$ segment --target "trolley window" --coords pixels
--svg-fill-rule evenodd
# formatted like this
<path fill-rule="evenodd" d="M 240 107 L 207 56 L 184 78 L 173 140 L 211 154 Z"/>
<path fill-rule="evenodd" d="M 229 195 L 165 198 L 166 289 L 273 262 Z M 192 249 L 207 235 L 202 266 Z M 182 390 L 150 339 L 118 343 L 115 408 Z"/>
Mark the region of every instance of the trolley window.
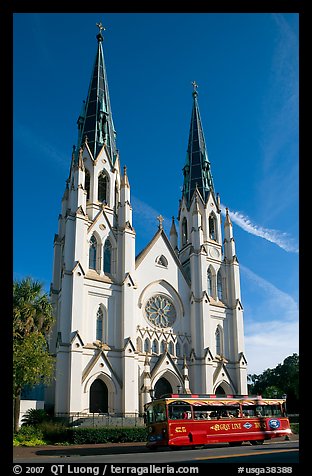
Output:
<path fill-rule="evenodd" d="M 192 416 L 191 405 L 186 402 L 180 401 L 182 402 L 173 402 L 168 405 L 168 418 L 172 420 L 181 419 L 192 419 Z"/>
<path fill-rule="evenodd" d="M 152 405 L 148 408 L 146 413 L 147 423 L 153 423 L 162 422 L 166 421 L 166 411 L 165 404 L 163 403 L 157 403 L 153 405 Z"/>
<path fill-rule="evenodd" d="M 243 416 L 248 417 L 279 417 L 283 416 L 282 414 L 282 410 L 281 405 L 243 405 L 242 409 L 243 413 Z"/>

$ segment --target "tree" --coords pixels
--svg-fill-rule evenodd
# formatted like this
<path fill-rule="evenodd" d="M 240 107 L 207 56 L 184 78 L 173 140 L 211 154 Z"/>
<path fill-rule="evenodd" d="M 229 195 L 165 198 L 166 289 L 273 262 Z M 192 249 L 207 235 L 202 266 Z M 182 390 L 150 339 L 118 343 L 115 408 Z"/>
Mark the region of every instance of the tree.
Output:
<path fill-rule="evenodd" d="M 287 401 L 288 411 L 291 413 L 295 413 L 299 411 L 299 355 L 295 353 L 292 355 L 287 357 L 282 364 L 278 364 L 274 369 L 268 369 L 259 375 L 249 375 L 249 380 L 251 383 L 249 389 L 249 393 L 262 395 L 264 397 L 274 397 L 272 396 L 280 397 L 285 393 L 287 396 Z"/>
<path fill-rule="evenodd" d="M 54 361 L 53 357 L 49 354 L 48 345 L 46 339 L 52 327 L 54 321 L 52 304 L 50 303 L 49 296 L 43 292 L 43 284 L 28 277 L 20 281 L 15 280 L 13 284 L 13 390 L 14 412 L 14 433 L 18 430 L 21 391 L 25 385 L 33 386 L 41 382 L 48 383 L 51 379 L 53 373 Z"/>

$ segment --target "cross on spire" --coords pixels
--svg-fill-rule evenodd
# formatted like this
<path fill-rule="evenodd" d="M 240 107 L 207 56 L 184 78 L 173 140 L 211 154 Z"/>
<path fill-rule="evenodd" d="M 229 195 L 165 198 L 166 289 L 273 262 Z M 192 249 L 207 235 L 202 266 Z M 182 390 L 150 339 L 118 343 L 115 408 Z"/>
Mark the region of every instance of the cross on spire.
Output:
<path fill-rule="evenodd" d="M 163 224 L 164 218 L 163 219 L 162 215 L 159 215 L 157 218 L 157 219 L 159 222 L 159 229 L 162 229 L 163 228 Z"/>
<path fill-rule="evenodd" d="M 103 26 L 101 22 L 97 23 L 96 22 L 96 26 L 99 28 L 99 32 L 101 35 L 101 31 L 104 30 L 105 32 L 105 27 Z"/>
<path fill-rule="evenodd" d="M 198 85 L 195 80 L 191 83 L 193 86 L 193 93 L 192 93 L 194 98 L 196 98 L 198 94 L 197 91 Z"/>
<path fill-rule="evenodd" d="M 193 89 L 196 93 L 196 91 L 198 87 L 198 86 L 195 80 L 191 83 L 193 85 Z"/>

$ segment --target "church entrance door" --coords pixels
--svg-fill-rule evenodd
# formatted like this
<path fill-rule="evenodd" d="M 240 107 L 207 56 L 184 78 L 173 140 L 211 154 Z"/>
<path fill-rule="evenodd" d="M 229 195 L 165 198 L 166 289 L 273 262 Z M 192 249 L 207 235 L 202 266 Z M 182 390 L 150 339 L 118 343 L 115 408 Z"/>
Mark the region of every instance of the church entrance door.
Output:
<path fill-rule="evenodd" d="M 106 385 L 101 379 L 96 379 L 92 384 L 90 388 L 90 413 L 108 413 L 108 390 Z"/>
<path fill-rule="evenodd" d="M 162 395 L 167 394 L 173 393 L 172 387 L 168 380 L 166 378 L 162 377 L 157 382 L 154 389 L 155 393 L 155 398 L 161 398 Z"/>
<path fill-rule="evenodd" d="M 215 391 L 216 396 L 219 397 L 225 397 L 226 395 L 226 393 L 224 389 L 219 385 Z"/>

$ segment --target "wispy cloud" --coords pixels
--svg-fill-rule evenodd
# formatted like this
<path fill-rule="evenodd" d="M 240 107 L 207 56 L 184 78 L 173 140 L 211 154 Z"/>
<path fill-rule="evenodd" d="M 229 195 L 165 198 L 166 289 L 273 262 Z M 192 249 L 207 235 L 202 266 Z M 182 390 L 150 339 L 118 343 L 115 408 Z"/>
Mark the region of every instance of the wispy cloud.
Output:
<path fill-rule="evenodd" d="M 147 234 L 154 233 L 156 230 L 158 225 L 157 216 L 162 215 L 164 220 L 163 225 L 166 231 L 170 229 L 171 223 L 171 219 L 163 215 L 158 211 L 146 203 L 142 201 L 136 197 L 132 195 L 131 200 L 134 212 L 134 220 L 139 226 L 143 226 Z"/>
<path fill-rule="evenodd" d="M 240 267 L 243 277 L 247 278 L 250 288 L 255 290 L 258 294 L 258 306 L 248 304 L 248 298 L 251 292 L 246 296 L 244 319 L 245 343 L 246 356 L 248 363 L 248 372 L 257 374 L 261 373 L 268 368 L 274 368 L 288 356 L 294 353 L 299 353 L 299 311 L 297 302 L 290 295 L 279 289 L 271 283 L 241 264 Z"/>
<path fill-rule="evenodd" d="M 259 139 L 261 144 L 262 176 L 259 185 L 259 192 L 262 214 L 272 219 L 287 210 L 287 214 L 297 204 L 298 194 L 298 164 L 299 160 L 298 141 L 299 109 L 299 56 L 298 51 L 299 41 L 295 26 L 295 15 L 274 14 L 270 17 L 277 27 L 274 47 L 272 51 L 271 68 L 268 79 L 268 87 L 264 92 L 260 117 L 262 132 Z"/>
<path fill-rule="evenodd" d="M 41 161 L 47 156 L 48 160 L 64 167 L 64 169 L 68 170 L 70 162 L 70 158 L 68 155 L 53 147 L 51 145 L 48 141 L 46 141 L 32 129 L 24 124 L 15 121 L 14 128 L 14 138 L 15 146 L 23 144 L 23 147 L 29 147 L 33 153 L 35 149 L 36 149 L 36 155 L 34 152 L 31 157 L 39 157 Z"/>
<path fill-rule="evenodd" d="M 282 232 L 278 230 L 266 228 L 256 224 L 251 221 L 249 217 L 237 211 L 230 211 L 229 209 L 229 214 L 232 221 L 245 231 L 249 233 L 264 239 L 273 243 L 288 252 L 293 252 L 298 253 L 298 247 L 293 237 L 291 237 L 288 233 Z M 221 211 L 225 216 L 225 206 L 221 204 Z"/>
<path fill-rule="evenodd" d="M 277 230 L 263 227 L 252 222 L 249 217 L 240 212 L 228 210 L 232 221 L 245 231 L 253 235 L 257 236 L 275 244 L 286 251 L 298 253 L 298 247 L 294 238 L 287 233 Z M 160 212 L 141 200 L 134 196 L 132 196 L 132 203 L 134 211 L 134 222 L 135 227 L 143 227 L 146 235 L 155 232 L 158 223 L 157 218 L 160 214 Z M 170 218 L 163 216 L 164 220 L 164 227 L 167 233 L 169 233 L 171 222 Z M 225 206 L 221 204 L 221 211 L 225 216 Z"/>

